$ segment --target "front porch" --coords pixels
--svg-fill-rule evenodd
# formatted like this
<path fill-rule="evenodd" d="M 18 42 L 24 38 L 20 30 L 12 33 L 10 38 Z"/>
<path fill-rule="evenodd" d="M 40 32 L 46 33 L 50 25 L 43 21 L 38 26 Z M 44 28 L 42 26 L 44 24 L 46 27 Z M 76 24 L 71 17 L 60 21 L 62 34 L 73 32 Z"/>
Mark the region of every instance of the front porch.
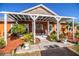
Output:
<path fill-rule="evenodd" d="M 28 33 L 32 33 L 34 38 L 33 37 L 34 41 L 37 37 L 37 36 L 41 36 L 42 38 L 42 35 L 47 35 L 45 36 L 50 35 L 51 32 L 55 31 L 57 34 L 57 38 L 59 41 L 60 28 L 59 24 L 60 26 L 60 20 L 64 20 L 62 19 L 69 20 L 69 19 L 73 20 L 73 29 L 74 27 L 74 19 L 76 18 L 73 17 L 59 16 L 46 15 L 32 14 L 20 13 L 6 12 L 2 12 L 0 13 L 4 14 L 4 39 L 6 43 L 6 47 L 8 43 L 8 39 L 7 26 L 7 21 L 10 17 L 10 19 L 15 21 L 14 22 L 13 24 L 17 23 L 18 24 L 25 24 L 26 25 L 26 29 Z M 40 41 L 44 43 L 40 43 L 40 45 L 45 45 L 47 43 L 51 44 L 49 45 L 54 44 L 49 42 L 45 39 L 47 38 L 43 39 L 47 41 Z M 53 43 L 58 45 L 59 44 L 62 46 L 64 46 L 64 44 L 63 43 L 55 43 Z M 73 39 L 74 37 L 74 28 L 73 30 Z M 39 39 L 41 40 L 44 38 Z M 17 46 L 16 47 L 17 49 Z"/>
<path fill-rule="evenodd" d="M 40 34 L 40 33 L 48 35 L 50 35 L 51 32 L 55 31 L 57 34 L 57 38 L 59 41 L 60 27 L 60 23 L 61 21 L 65 21 L 72 20 L 73 22 L 73 27 L 72 25 L 73 29 L 72 32 L 73 30 L 73 39 L 74 37 L 74 20 L 75 18 L 74 17 L 60 16 L 44 15 L 40 14 L 31 14 L 23 13 L 9 12 L 0 12 L 2 14 L 4 14 L 4 37 L 7 45 L 7 33 L 8 35 L 7 30 L 7 22 L 9 18 L 12 22 L 13 19 L 15 23 L 29 24 L 27 25 L 26 26 L 28 32 L 32 32 L 34 36 L 34 40 L 36 37 L 36 35 Z"/>

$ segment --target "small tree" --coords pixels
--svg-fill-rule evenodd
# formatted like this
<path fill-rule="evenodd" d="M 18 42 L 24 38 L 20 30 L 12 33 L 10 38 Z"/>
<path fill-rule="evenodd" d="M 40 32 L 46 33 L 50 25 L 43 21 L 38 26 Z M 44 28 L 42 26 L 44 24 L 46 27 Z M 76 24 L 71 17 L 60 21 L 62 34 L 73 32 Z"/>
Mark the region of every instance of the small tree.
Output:
<path fill-rule="evenodd" d="M 25 25 L 21 24 L 14 24 L 12 28 L 11 27 L 11 31 L 12 33 L 17 35 L 18 34 L 22 34 L 26 32 L 26 28 Z"/>

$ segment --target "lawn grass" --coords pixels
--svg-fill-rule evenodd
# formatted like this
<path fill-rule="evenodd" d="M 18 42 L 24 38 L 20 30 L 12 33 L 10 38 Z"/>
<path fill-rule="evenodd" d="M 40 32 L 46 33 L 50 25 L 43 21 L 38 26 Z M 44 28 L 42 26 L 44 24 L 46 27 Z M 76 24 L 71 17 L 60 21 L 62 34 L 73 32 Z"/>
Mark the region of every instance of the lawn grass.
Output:
<path fill-rule="evenodd" d="M 71 49 L 77 53 L 79 56 L 79 44 L 75 44 L 72 46 L 70 46 L 70 50 Z"/>
<path fill-rule="evenodd" d="M 75 45 L 71 47 L 73 49 L 77 52 L 79 53 L 79 46 L 77 45 Z"/>

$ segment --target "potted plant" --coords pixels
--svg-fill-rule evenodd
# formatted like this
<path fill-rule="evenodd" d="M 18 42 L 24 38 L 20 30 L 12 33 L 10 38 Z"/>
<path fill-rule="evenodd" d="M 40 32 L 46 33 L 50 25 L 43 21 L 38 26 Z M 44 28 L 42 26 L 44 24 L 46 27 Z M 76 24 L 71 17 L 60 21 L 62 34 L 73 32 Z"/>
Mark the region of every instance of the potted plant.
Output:
<path fill-rule="evenodd" d="M 24 39 L 25 43 L 24 41 L 25 49 L 29 49 L 31 43 L 32 45 L 33 41 L 33 35 L 28 33 L 24 34 L 23 38 L 24 36 Z"/>
<path fill-rule="evenodd" d="M 48 36 L 48 40 L 53 41 L 57 41 L 57 36 L 56 32 L 53 32 Z"/>
<path fill-rule="evenodd" d="M 0 37 L 0 48 L 6 47 L 5 46 L 5 42 L 3 37 Z"/>

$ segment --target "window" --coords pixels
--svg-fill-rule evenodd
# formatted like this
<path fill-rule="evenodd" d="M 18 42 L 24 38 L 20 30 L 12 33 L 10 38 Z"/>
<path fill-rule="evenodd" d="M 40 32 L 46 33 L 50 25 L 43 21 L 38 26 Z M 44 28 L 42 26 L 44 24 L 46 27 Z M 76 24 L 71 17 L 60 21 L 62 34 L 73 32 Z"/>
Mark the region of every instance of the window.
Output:
<path fill-rule="evenodd" d="M 52 32 L 52 26 L 53 28 L 52 24 L 49 24 L 49 32 Z"/>
<path fill-rule="evenodd" d="M 25 24 L 26 28 L 26 32 L 29 33 L 29 24 Z"/>

